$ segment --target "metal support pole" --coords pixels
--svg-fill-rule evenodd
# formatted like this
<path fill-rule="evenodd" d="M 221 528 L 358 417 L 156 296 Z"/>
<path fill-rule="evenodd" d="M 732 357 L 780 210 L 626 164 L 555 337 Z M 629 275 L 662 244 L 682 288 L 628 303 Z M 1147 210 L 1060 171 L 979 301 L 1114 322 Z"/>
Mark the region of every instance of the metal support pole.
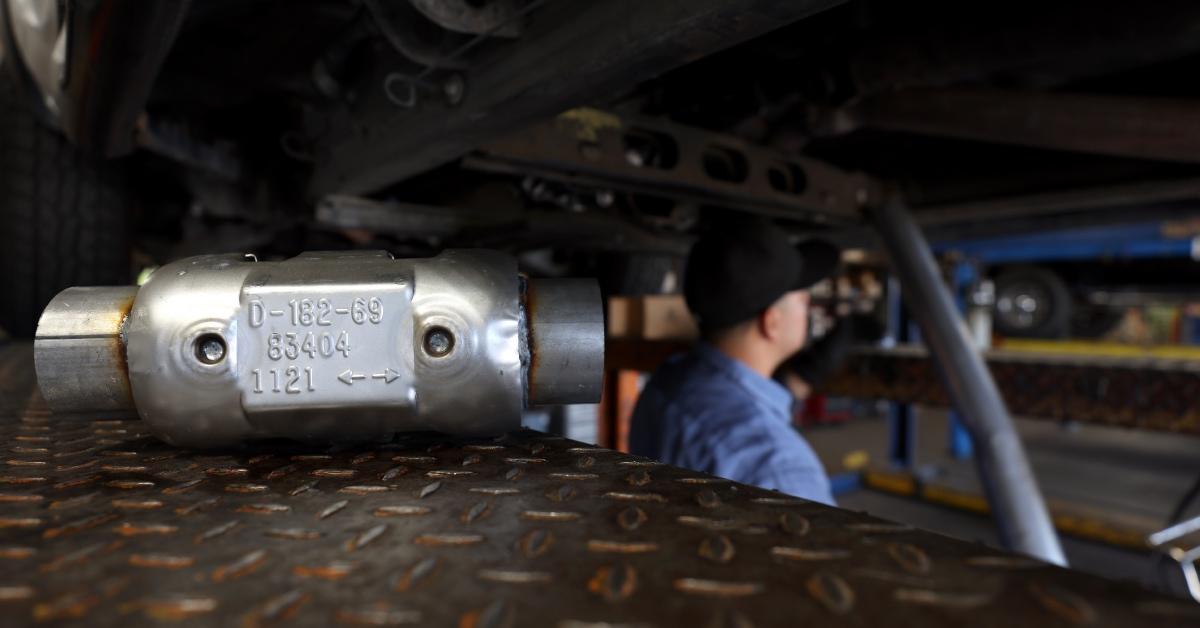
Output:
<path fill-rule="evenodd" d="M 973 346 L 964 323 L 940 274 L 927 241 L 902 200 L 894 197 L 879 206 L 870 208 L 870 214 L 900 280 L 909 309 L 915 317 L 951 399 L 974 436 L 979 473 L 998 526 L 1000 539 L 1006 547 L 1063 566 L 1066 561 L 1032 470 L 1000 394 L 978 350 Z"/>

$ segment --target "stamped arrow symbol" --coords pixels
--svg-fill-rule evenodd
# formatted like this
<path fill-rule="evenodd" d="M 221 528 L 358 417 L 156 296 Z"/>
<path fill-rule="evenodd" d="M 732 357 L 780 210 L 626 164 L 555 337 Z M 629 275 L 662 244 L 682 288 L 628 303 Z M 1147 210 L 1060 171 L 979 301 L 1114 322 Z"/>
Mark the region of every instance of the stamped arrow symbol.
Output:
<path fill-rule="evenodd" d="M 383 379 L 385 383 L 389 384 L 399 377 L 399 373 L 389 368 L 385 368 L 384 373 L 377 373 L 370 376 L 374 379 Z"/>
<path fill-rule="evenodd" d="M 338 375 L 337 379 L 342 382 L 348 385 L 353 385 L 355 381 L 368 378 L 368 375 L 361 373 L 355 373 L 352 369 L 348 369 Z M 389 367 L 383 372 L 370 375 L 371 379 L 379 379 L 384 380 L 385 384 L 389 384 L 399 378 L 400 374 L 398 371 L 394 370 Z"/>
<path fill-rule="evenodd" d="M 364 374 L 355 374 L 352 370 L 348 369 L 338 375 L 337 379 L 348 385 L 353 385 L 355 380 L 365 379 L 367 376 Z"/>

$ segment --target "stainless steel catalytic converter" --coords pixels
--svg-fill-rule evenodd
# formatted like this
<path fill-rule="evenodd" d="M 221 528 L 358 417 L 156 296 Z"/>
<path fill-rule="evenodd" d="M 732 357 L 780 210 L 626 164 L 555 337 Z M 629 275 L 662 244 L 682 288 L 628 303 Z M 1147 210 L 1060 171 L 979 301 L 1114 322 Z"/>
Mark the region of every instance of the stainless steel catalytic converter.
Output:
<path fill-rule="evenodd" d="M 278 262 L 257 262 L 253 256 L 216 255 L 188 258 L 162 267 L 141 287 L 68 288 L 54 298 L 43 313 L 36 335 L 35 356 L 39 387 L 53 411 L 141 415 L 155 435 L 172 444 L 194 447 L 227 445 L 250 439 L 277 437 L 311 440 L 359 440 L 419 429 L 466 435 L 498 434 L 518 427 L 524 406 L 596 402 L 600 395 L 604 355 L 604 323 L 599 288 L 593 279 L 522 279 L 512 256 L 488 250 L 449 250 L 434 258 L 399 260 L 384 252 L 315 252 Z"/>

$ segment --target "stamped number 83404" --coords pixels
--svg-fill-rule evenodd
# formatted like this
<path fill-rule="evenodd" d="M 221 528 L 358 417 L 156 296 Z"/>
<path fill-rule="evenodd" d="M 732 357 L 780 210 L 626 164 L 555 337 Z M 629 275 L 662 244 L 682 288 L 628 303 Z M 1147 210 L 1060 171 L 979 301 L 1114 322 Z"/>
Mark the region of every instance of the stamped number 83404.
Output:
<path fill-rule="evenodd" d="M 336 338 L 332 332 L 309 332 L 301 334 L 293 332 L 282 333 L 273 333 L 268 336 L 267 355 L 269 359 L 278 361 L 285 357 L 290 360 L 295 360 L 303 353 L 315 360 L 318 356 L 329 358 L 340 352 L 344 357 L 349 357 L 351 349 L 347 331 L 342 331 L 336 334 Z"/>

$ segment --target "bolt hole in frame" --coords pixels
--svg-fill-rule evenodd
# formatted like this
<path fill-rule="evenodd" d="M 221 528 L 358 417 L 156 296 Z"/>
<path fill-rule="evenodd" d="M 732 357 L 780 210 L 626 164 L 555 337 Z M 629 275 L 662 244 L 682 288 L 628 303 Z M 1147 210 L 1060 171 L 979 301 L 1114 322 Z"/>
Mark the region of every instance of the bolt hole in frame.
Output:
<path fill-rule="evenodd" d="M 791 163 L 781 162 L 776 162 L 767 169 L 767 177 L 770 187 L 776 191 L 798 195 L 804 194 L 808 187 L 807 175 L 801 167 Z"/>
<path fill-rule="evenodd" d="M 746 181 L 749 173 L 749 164 L 747 158 L 742 152 L 728 147 L 713 145 L 705 150 L 703 156 L 703 165 L 705 173 L 713 179 L 733 183 L 741 183 Z"/>
<path fill-rule="evenodd" d="M 645 167 L 670 170 L 676 166 L 679 160 L 679 150 L 677 142 L 667 134 L 635 127 L 623 136 L 626 162 L 635 167 Z"/>

